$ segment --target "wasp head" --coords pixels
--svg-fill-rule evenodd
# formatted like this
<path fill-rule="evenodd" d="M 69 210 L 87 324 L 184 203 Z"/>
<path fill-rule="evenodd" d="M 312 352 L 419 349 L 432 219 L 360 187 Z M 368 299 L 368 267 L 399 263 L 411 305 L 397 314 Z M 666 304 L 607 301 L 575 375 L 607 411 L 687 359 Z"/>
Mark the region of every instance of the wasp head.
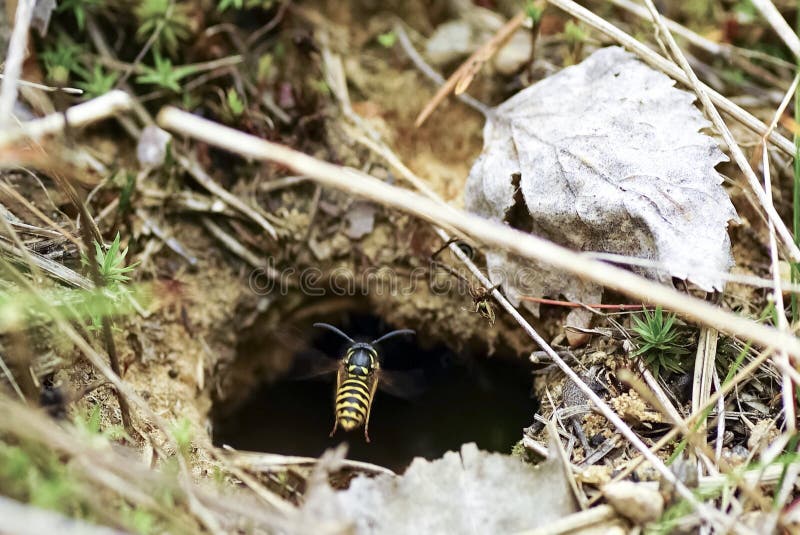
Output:
<path fill-rule="evenodd" d="M 377 352 L 371 344 L 365 343 L 356 343 L 349 348 L 344 359 L 345 368 L 347 372 L 356 375 L 367 376 L 371 374 L 374 370 L 378 368 L 378 356 Z"/>

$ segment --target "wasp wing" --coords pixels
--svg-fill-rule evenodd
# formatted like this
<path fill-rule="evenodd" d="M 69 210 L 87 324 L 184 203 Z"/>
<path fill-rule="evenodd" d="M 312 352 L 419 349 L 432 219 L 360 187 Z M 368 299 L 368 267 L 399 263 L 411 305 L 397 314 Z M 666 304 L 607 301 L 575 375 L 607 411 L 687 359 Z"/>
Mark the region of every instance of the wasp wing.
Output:
<path fill-rule="evenodd" d="M 286 377 L 291 380 L 299 380 L 316 378 L 336 371 L 340 368 L 342 360 L 338 359 L 332 359 L 322 352 L 314 349 L 306 349 L 296 354 L 291 368 Z"/>
<path fill-rule="evenodd" d="M 430 383 L 422 369 L 406 370 L 391 370 L 381 369 L 380 376 L 379 389 L 393 396 L 405 399 L 412 399 L 420 396 L 429 389 Z"/>

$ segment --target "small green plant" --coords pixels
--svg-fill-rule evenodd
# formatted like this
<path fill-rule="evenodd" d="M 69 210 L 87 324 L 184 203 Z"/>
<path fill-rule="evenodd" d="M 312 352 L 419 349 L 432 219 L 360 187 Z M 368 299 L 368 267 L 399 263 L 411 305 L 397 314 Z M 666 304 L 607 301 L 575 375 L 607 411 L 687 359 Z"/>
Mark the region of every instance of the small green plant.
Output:
<path fill-rule="evenodd" d="M 632 355 L 642 357 L 655 376 L 658 376 L 662 369 L 677 372 L 682 372 L 681 359 L 688 351 L 682 344 L 681 337 L 674 324 L 676 317 L 673 313 L 664 315 L 661 307 L 657 306 L 654 311 L 644 310 L 641 319 L 636 316 L 632 317 L 633 324 L 632 329 L 636 334 L 638 339 L 636 341 L 639 347 Z"/>
<path fill-rule="evenodd" d="M 751 23 L 759 18 L 759 12 L 750 0 L 739 0 L 734 6 L 733 10 L 739 19 L 739 23 Z"/>
<path fill-rule="evenodd" d="M 122 425 L 108 425 L 101 428 L 101 405 L 98 404 L 93 406 L 91 412 L 78 413 L 74 420 L 75 427 L 79 430 L 83 432 L 88 436 L 101 442 L 105 442 L 109 440 L 117 440 L 127 435 Z"/>
<path fill-rule="evenodd" d="M 274 60 L 272 54 L 265 54 L 260 56 L 258 60 L 257 73 L 257 79 L 259 82 L 263 82 L 267 81 L 270 74 L 272 70 Z"/>
<path fill-rule="evenodd" d="M 76 72 L 81 68 L 78 58 L 82 48 L 71 42 L 64 34 L 60 34 L 55 41 L 42 52 L 41 57 L 44 64 L 48 79 L 58 85 L 64 84 L 69 80 L 71 72 Z"/>
<path fill-rule="evenodd" d="M 390 32 L 383 33 L 377 36 L 377 40 L 380 45 L 386 48 L 390 48 L 394 46 L 398 38 L 394 31 L 388 31 Z"/>
<path fill-rule="evenodd" d="M 93 98 L 105 94 L 113 89 L 120 75 L 115 72 L 106 73 L 99 64 L 95 64 L 92 71 L 87 71 L 82 68 L 78 68 L 77 72 L 84 78 L 84 82 L 78 82 L 76 85 L 85 91 L 86 98 Z"/>
<path fill-rule="evenodd" d="M 583 43 L 587 37 L 586 31 L 582 27 L 571 20 L 566 23 L 564 30 L 564 36 L 566 41 L 571 44 L 574 45 Z"/>
<path fill-rule="evenodd" d="M 233 118 L 237 118 L 241 116 L 244 111 L 245 106 L 237 91 L 233 88 L 229 88 L 226 94 L 226 98 L 227 110 L 231 114 Z"/>
<path fill-rule="evenodd" d="M 136 180 L 136 175 L 133 173 L 124 169 L 120 169 L 112 178 L 111 182 L 115 185 L 119 187 L 120 191 L 119 196 L 119 204 L 118 213 L 122 215 L 127 214 L 131 209 L 131 200 L 135 192 Z"/>
<path fill-rule="evenodd" d="M 537 24 L 541 19 L 543 12 L 543 8 L 538 6 L 534 1 L 530 0 L 526 3 L 526 15 L 532 20 L 533 24 Z"/>
<path fill-rule="evenodd" d="M 325 80 L 319 79 L 312 79 L 308 81 L 309 86 L 315 91 L 323 95 L 327 96 L 331 94 L 330 88 Z"/>
<path fill-rule="evenodd" d="M 275 3 L 275 0 L 219 0 L 217 7 L 217 11 L 221 13 L 230 8 L 241 10 L 247 8 L 247 9 L 260 8 L 266 10 L 272 8 Z"/>
<path fill-rule="evenodd" d="M 155 32 L 156 36 L 154 43 L 155 50 L 164 50 L 173 57 L 177 51 L 179 42 L 187 39 L 190 35 L 189 10 L 188 6 L 171 0 L 142 0 L 134 11 L 139 21 L 139 27 L 136 34 L 139 39 L 143 41 L 149 39 Z"/>
<path fill-rule="evenodd" d="M 138 83 L 155 85 L 179 93 L 181 89 L 179 82 L 184 78 L 196 72 L 196 68 L 191 66 L 173 66 L 169 59 L 161 56 L 157 51 L 154 54 L 155 67 L 143 66 L 145 73 L 138 76 L 136 80 Z"/>
<path fill-rule="evenodd" d="M 165 531 L 157 529 L 159 523 L 157 517 L 152 513 L 142 507 L 132 507 L 124 503 L 120 505 L 120 510 L 122 523 L 135 533 L 142 535 L 148 535 L 154 533 L 164 532 Z"/>
<path fill-rule="evenodd" d="M 180 455 L 187 456 L 191 449 L 192 433 L 191 423 L 189 419 L 184 417 L 175 423 L 171 429 L 172 435 L 177 445 Z"/>
<path fill-rule="evenodd" d="M 119 232 L 107 250 L 95 241 L 95 255 L 92 260 L 96 263 L 101 278 L 105 287 L 94 291 L 83 297 L 79 311 L 88 314 L 92 328 L 99 329 L 102 324 L 102 319 L 116 314 L 129 308 L 132 295 L 126 284 L 131 279 L 127 274 L 134 270 L 137 264 L 125 266 L 125 259 L 128 249 L 120 250 L 120 235 Z M 81 260 L 84 266 L 88 266 L 90 261 L 86 254 L 82 254 Z"/>
<path fill-rule="evenodd" d="M 118 232 L 113 241 L 106 252 L 99 243 L 95 242 L 95 260 L 99 268 L 101 277 L 102 277 L 106 286 L 112 287 L 126 283 L 131 279 L 126 275 L 135 269 L 136 264 L 125 266 L 124 264 L 128 249 L 120 250 L 120 235 Z M 83 261 L 87 264 L 88 260 L 84 255 Z"/>
<path fill-rule="evenodd" d="M 0 486 L 5 494 L 38 507 L 59 511 L 69 514 L 79 513 L 82 508 L 79 494 L 65 464 L 61 462 L 57 455 L 51 451 L 33 444 L 10 445 L 0 440 Z"/>
<path fill-rule="evenodd" d="M 218 3 L 217 9 L 220 13 L 225 11 L 231 7 L 235 9 L 240 10 L 244 8 L 244 0 L 220 0 Z"/>
<path fill-rule="evenodd" d="M 56 12 L 60 13 L 65 12 L 72 12 L 76 20 L 77 25 L 80 30 L 84 30 L 87 14 L 94 12 L 99 7 L 103 4 L 100 0 L 65 0 L 57 7 Z"/>

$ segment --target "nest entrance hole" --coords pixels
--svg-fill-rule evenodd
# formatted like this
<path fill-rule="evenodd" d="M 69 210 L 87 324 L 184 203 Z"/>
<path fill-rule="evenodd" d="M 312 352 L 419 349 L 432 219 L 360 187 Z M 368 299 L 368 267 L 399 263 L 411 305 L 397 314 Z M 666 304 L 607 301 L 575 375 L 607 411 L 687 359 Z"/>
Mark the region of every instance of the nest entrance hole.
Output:
<path fill-rule="evenodd" d="M 333 403 L 335 372 L 312 378 L 294 379 L 291 372 L 276 381 L 259 383 L 234 406 L 216 406 L 212 414 L 215 443 L 243 450 L 316 457 L 342 442 L 348 442 L 348 458 L 377 464 L 399 472 L 405 469 L 414 457 L 434 459 L 469 442 L 474 442 L 483 450 L 508 453 L 521 437 L 522 429 L 532 424 L 538 405 L 531 392 L 531 368 L 527 360 L 511 354 L 495 354 L 488 357 L 485 349 L 469 348 L 456 352 L 440 341 L 403 336 L 389 340 L 379 346 L 383 370 L 419 387 L 411 397 L 398 397 L 379 388 L 373 404 L 369 430 L 371 442 L 365 443 L 363 428 L 347 433 L 340 428 L 333 437 L 328 437 L 334 422 Z M 320 320 L 335 325 L 356 340 L 373 340 L 394 329 L 408 327 L 404 325 L 389 325 L 379 316 L 360 309 L 317 315 L 294 329 L 295 338 L 301 337 L 291 354 L 296 370 L 298 362 L 311 359 L 339 359 L 344 353 L 348 343 L 332 332 L 310 326 Z M 240 344 L 238 359 L 264 358 L 271 348 L 262 342 Z M 278 351 L 281 344 L 273 344 L 273 350 Z"/>

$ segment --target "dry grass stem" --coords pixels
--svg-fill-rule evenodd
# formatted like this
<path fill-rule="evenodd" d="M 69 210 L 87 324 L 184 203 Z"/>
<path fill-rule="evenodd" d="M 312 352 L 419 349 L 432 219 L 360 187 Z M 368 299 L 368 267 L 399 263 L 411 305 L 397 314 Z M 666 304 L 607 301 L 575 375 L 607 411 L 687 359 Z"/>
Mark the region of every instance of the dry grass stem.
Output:
<path fill-rule="evenodd" d="M 36 0 L 18 0 L 14 16 L 14 23 L 3 71 L 4 76 L 0 85 L 0 127 L 6 130 L 12 122 L 12 113 L 17 97 L 18 91 L 17 87 L 26 53 L 29 30 Z"/>
<path fill-rule="evenodd" d="M 11 143 L 27 138 L 38 139 L 46 135 L 54 134 L 63 131 L 67 122 L 72 127 L 82 127 L 95 122 L 115 115 L 132 107 L 132 100 L 128 94 L 122 91 L 115 90 L 96 98 L 69 108 L 63 113 L 55 113 L 20 124 L 17 128 L 7 128 L 0 132 L 0 148 Z"/>
<path fill-rule="evenodd" d="M 41 84 L 19 79 L 21 80 L 17 80 L 17 85 L 28 87 L 48 92 L 61 92 L 74 95 L 81 95 L 85 92 L 82 89 L 69 87 L 54 87 Z M 0 74 L 0 80 L 4 79 L 6 75 Z"/>

